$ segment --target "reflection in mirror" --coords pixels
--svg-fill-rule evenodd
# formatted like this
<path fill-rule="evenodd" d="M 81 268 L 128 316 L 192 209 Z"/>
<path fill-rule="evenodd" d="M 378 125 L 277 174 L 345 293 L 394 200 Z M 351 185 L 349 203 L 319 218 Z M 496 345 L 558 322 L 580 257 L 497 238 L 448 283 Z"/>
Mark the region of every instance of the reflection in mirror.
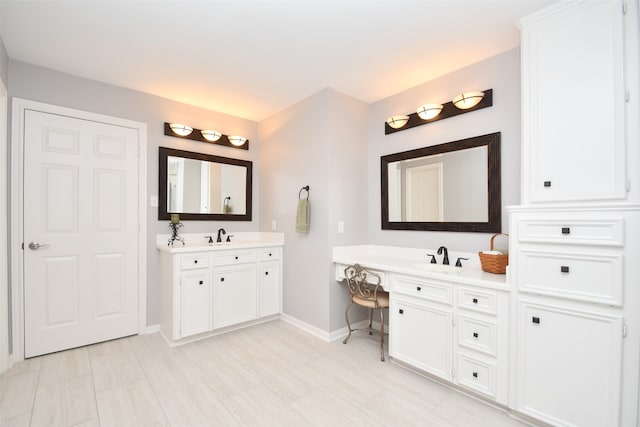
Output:
<path fill-rule="evenodd" d="M 161 147 L 159 159 L 159 219 L 169 219 L 171 213 L 179 213 L 181 219 L 216 220 L 251 220 L 251 188 L 252 162 Z"/>
<path fill-rule="evenodd" d="M 385 156 L 381 156 L 382 194 L 382 229 L 390 229 L 457 231 L 500 232 L 501 225 L 499 133 L 487 135 Z"/>
<path fill-rule="evenodd" d="M 168 186 L 167 209 L 170 213 L 232 214 L 246 214 L 245 204 L 246 171 L 244 167 L 240 166 L 169 156 L 168 161 Z"/>

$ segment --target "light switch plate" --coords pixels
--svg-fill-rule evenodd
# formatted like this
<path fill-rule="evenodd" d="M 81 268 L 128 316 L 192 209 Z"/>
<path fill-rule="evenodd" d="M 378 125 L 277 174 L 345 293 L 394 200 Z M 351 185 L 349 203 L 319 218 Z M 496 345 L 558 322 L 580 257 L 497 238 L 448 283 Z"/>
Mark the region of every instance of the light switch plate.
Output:
<path fill-rule="evenodd" d="M 155 196 L 150 196 L 150 206 L 153 207 L 158 207 L 159 205 L 158 196 L 157 196 L 153 195 Z"/>

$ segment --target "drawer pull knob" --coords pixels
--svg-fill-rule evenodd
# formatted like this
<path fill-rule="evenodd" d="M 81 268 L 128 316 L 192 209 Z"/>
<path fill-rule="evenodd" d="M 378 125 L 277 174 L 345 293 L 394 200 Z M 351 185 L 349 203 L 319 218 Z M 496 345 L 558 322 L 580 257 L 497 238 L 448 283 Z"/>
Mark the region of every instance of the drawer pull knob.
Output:
<path fill-rule="evenodd" d="M 203 281 L 201 279 L 199 282 L 199 285 L 203 285 Z"/>
<path fill-rule="evenodd" d="M 562 227 L 561 230 L 562 234 L 568 235 L 571 232 L 570 227 Z"/>
<path fill-rule="evenodd" d="M 417 286 L 416 289 L 417 291 L 421 291 L 421 287 L 419 286 Z"/>
<path fill-rule="evenodd" d="M 238 256 L 235 256 L 235 260 L 238 260 Z"/>
<path fill-rule="evenodd" d="M 271 257 L 272 255 L 272 253 L 269 253 L 268 256 Z"/>
<path fill-rule="evenodd" d="M 474 378 L 478 378 L 478 372 L 473 372 L 472 374 Z"/>
<path fill-rule="evenodd" d="M 560 269 L 562 273 L 569 273 L 569 266 L 561 266 L 561 269 Z"/>
<path fill-rule="evenodd" d="M 198 260 L 194 260 L 194 264 L 197 264 L 198 262 Z"/>
<path fill-rule="evenodd" d="M 551 181 L 544 181 L 543 183 L 544 187 L 551 187 Z"/>
<path fill-rule="evenodd" d="M 399 314 L 403 314 L 404 313 L 403 309 L 399 309 Z"/>
<path fill-rule="evenodd" d="M 221 277 L 220 280 L 222 282 L 224 282 L 225 278 L 224 280 L 224 277 Z"/>
<path fill-rule="evenodd" d="M 540 322 L 540 318 L 538 317 L 532 317 L 532 323 L 537 324 L 541 323 Z"/>
<path fill-rule="evenodd" d="M 477 298 L 473 298 L 472 301 L 474 304 L 478 304 L 478 300 Z"/>
<path fill-rule="evenodd" d="M 269 275 L 269 272 L 267 271 L 266 270 L 265 275 Z"/>
<path fill-rule="evenodd" d="M 474 332 L 473 335 L 474 338 L 478 338 L 479 334 L 476 332 Z"/>

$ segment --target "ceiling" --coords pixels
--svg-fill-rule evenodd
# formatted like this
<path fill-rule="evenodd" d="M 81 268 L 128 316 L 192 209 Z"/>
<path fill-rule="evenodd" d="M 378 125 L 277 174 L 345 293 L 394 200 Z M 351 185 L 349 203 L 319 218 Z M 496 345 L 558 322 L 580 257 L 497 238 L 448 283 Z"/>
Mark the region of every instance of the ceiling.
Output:
<path fill-rule="evenodd" d="M 10 58 L 71 74 L 164 97 L 169 99 L 259 122 L 327 86 L 368 103 L 374 102 L 473 63 L 519 46 L 519 34 L 515 25 L 518 19 L 554 1 L 548 0 L 396 1 L 150 1 L 64 1 L 0 0 L 0 33 Z"/>

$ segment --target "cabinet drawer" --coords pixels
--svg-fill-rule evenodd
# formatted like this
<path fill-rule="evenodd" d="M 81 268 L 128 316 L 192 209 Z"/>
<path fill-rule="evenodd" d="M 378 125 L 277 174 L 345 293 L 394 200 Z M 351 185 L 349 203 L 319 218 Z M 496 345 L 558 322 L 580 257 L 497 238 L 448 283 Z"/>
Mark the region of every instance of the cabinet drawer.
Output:
<path fill-rule="evenodd" d="M 458 354 L 458 384 L 478 392 L 494 398 L 496 397 L 496 366 L 494 362 L 482 361 L 463 353 Z"/>
<path fill-rule="evenodd" d="M 459 307 L 479 312 L 496 315 L 497 311 L 497 293 L 498 292 L 486 289 L 479 290 L 470 288 L 460 287 L 458 289 L 458 303 Z"/>
<path fill-rule="evenodd" d="M 257 261 L 257 250 L 248 250 L 246 251 L 239 251 L 219 253 L 214 255 L 213 260 L 214 266 L 219 266 L 232 265 L 255 262 Z"/>
<path fill-rule="evenodd" d="M 188 254 L 181 256 L 181 269 L 186 270 L 202 268 L 207 268 L 209 265 L 209 254 Z"/>
<path fill-rule="evenodd" d="M 518 282 L 520 290 L 528 292 L 620 306 L 622 302 L 623 276 L 623 264 L 622 255 L 586 254 L 577 254 L 561 252 L 544 252 L 521 250 L 518 256 Z"/>
<path fill-rule="evenodd" d="M 264 249 L 260 249 L 259 252 L 259 261 L 269 261 L 276 260 L 280 259 L 280 249 L 278 248 L 266 248 Z"/>
<path fill-rule="evenodd" d="M 598 219 L 529 219 L 523 218 L 519 224 L 519 240 L 523 242 L 547 242 L 569 244 L 580 244 L 606 246 L 624 246 L 624 218 Z"/>
<path fill-rule="evenodd" d="M 393 280 L 392 291 L 409 296 L 416 297 L 446 304 L 452 305 L 452 286 L 448 284 L 435 282 L 423 278 L 410 276 L 394 276 Z"/>
<path fill-rule="evenodd" d="M 496 325 L 495 321 L 485 320 L 460 314 L 458 317 L 458 345 L 466 347 L 492 356 L 496 356 L 497 350 L 497 342 Z"/>

